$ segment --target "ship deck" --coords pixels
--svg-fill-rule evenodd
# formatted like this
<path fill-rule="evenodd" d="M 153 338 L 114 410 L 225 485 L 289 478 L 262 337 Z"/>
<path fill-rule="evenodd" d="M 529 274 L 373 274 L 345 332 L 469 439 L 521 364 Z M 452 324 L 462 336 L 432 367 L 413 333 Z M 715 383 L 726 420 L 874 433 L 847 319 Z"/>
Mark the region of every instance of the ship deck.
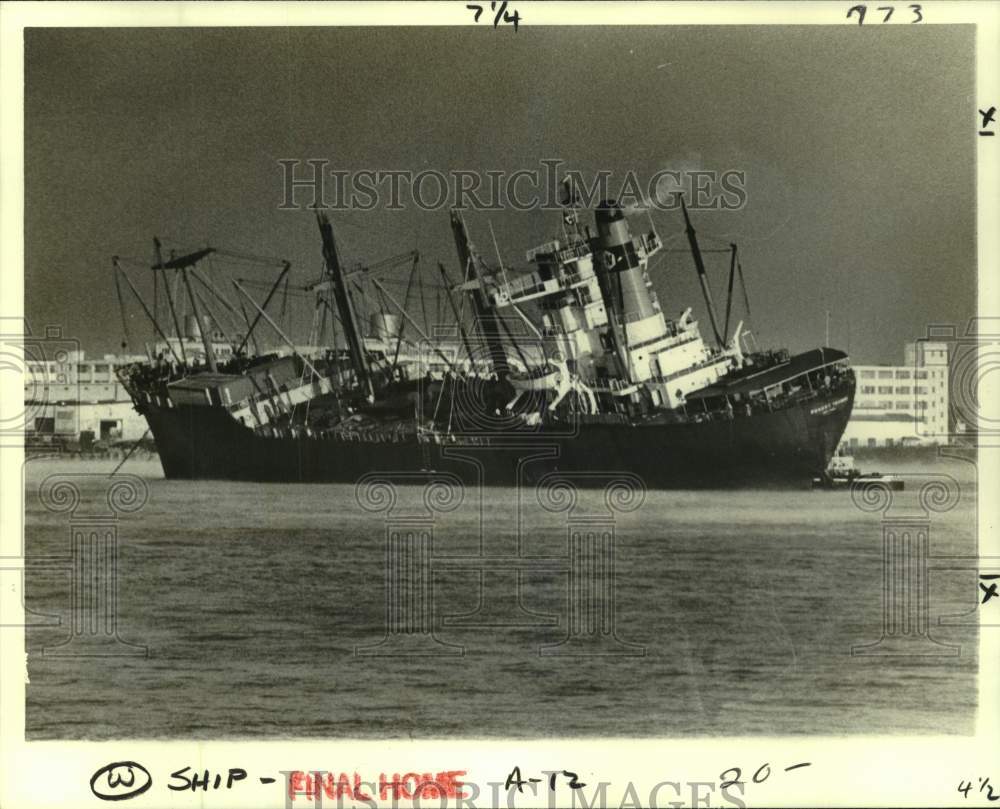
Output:
<path fill-rule="evenodd" d="M 788 361 L 715 384 L 689 394 L 688 400 L 704 399 L 741 394 L 747 395 L 761 393 L 766 389 L 803 375 L 847 360 L 847 355 L 840 350 L 829 348 L 818 348 L 791 357 Z"/>

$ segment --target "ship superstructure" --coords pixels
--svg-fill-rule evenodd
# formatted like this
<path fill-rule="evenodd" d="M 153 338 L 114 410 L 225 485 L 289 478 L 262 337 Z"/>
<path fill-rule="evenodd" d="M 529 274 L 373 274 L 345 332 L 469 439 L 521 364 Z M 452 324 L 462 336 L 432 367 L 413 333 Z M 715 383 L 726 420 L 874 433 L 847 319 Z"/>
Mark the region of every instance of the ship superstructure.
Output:
<path fill-rule="evenodd" d="M 539 309 L 548 371 L 541 377 L 548 386 L 564 392 L 568 385 L 592 393 L 588 398 L 596 412 L 632 413 L 642 401 L 654 408 L 680 408 L 688 394 L 712 384 L 744 361 L 739 346 L 739 329 L 723 351 L 708 348 L 689 307 L 675 320 L 665 317 L 648 272 L 649 260 L 662 247 L 655 230 L 635 237 L 621 208 L 609 203 L 596 210 L 596 234 L 580 230 L 575 210 L 565 217 L 566 235 L 529 250 L 526 256 L 536 269 L 509 282 L 494 285 L 489 301 L 499 311 L 509 307 L 519 312 L 532 303 Z M 524 380 L 514 377 L 511 384 L 520 387 Z M 554 410 L 561 400 L 558 395 L 549 407 Z"/>

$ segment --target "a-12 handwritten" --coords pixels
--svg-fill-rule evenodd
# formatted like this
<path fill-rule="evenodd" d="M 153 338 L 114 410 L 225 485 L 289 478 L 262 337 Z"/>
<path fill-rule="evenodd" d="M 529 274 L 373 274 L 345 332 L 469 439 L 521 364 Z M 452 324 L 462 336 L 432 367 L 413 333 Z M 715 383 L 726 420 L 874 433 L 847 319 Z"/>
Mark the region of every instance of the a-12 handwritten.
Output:
<path fill-rule="evenodd" d="M 505 781 L 505 790 L 516 788 L 519 793 L 523 793 L 524 786 L 528 783 L 539 783 L 542 779 L 535 777 L 523 778 L 520 766 L 515 766 Z M 566 785 L 573 789 L 579 789 L 585 787 L 586 783 L 579 781 L 577 773 L 562 769 L 561 774 L 566 780 Z M 555 791 L 557 779 L 561 771 L 552 771 L 549 775 L 549 791 Z"/>

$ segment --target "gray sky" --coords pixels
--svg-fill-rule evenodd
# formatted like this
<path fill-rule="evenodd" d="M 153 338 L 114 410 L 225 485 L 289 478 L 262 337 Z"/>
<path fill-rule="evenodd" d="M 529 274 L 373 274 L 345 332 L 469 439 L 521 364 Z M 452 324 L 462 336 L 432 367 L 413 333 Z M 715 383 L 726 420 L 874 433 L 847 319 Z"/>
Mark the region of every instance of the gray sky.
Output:
<path fill-rule="evenodd" d="M 109 260 L 113 253 L 150 259 L 152 235 L 184 245 L 210 244 L 291 259 L 295 282 L 306 283 L 320 271 L 320 243 L 311 214 L 278 210 L 282 192 L 279 159 L 323 158 L 340 168 L 531 170 L 548 157 L 585 172 L 634 170 L 644 177 L 679 164 L 746 171 L 747 207 L 739 212 L 697 213 L 695 228 L 739 243 L 760 343 L 802 350 L 823 342 L 825 310 L 831 310 L 831 342 L 862 362 L 901 362 L 903 341 L 922 336 L 928 323 L 964 323 L 976 310 L 974 32 L 972 26 L 540 28 L 522 25 L 517 35 L 510 29 L 31 29 L 26 32 L 26 315 L 34 331 L 56 323 L 91 352 L 113 351 L 122 337 Z M 332 215 L 346 256 L 371 262 L 416 247 L 432 268 L 440 258 L 458 275 L 447 211 L 407 210 Z M 466 216 L 477 245 L 487 254 L 491 221 L 505 259 L 513 262 L 559 227 L 555 214 L 504 212 Z M 687 305 L 703 310 L 690 256 L 676 252 L 657 264 L 654 279 L 666 312 L 675 316 Z M 723 299 L 727 259 L 715 254 L 709 260 L 717 300 Z M 654 222 L 664 237 L 681 231 L 679 214 L 655 213 Z"/>

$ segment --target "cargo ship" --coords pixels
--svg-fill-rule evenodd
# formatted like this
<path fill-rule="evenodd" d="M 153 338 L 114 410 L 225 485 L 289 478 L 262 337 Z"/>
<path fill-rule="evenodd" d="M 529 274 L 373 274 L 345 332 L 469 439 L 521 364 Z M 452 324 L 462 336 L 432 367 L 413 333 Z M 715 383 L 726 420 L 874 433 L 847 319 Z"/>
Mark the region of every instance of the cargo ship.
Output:
<path fill-rule="evenodd" d="M 405 301 L 390 292 L 379 266 L 345 268 L 329 216 L 316 212 L 323 263 L 319 280 L 302 288 L 315 298 L 313 344 L 297 345 L 282 329 L 270 304 L 288 284 L 286 261 L 261 303 L 238 281 L 233 281 L 239 304 L 227 303 L 198 265 L 219 252 L 209 247 L 164 259 L 157 240 L 152 273 L 171 317 L 160 317 L 160 302 L 151 311 L 117 257 L 113 263 L 120 296 L 123 282 L 139 301 L 159 340 L 144 360 L 119 370 L 120 379 L 148 424 L 167 478 L 299 482 L 355 482 L 370 472 L 435 473 L 473 485 L 515 485 L 536 482 L 552 472 L 632 474 L 650 488 L 807 486 L 826 469 L 845 429 L 854 400 L 855 380 L 846 353 L 827 346 L 791 355 L 786 350 L 750 350 L 742 321 L 730 330 L 736 279 L 749 315 L 749 301 L 736 245 L 730 245 L 728 291 L 724 319 L 716 308 L 698 238 L 683 202 L 684 231 L 708 312 L 713 339 L 705 339 L 690 307 L 671 318 L 663 312 L 650 276 L 650 260 L 665 248 L 649 218 L 649 232 L 633 232 L 632 218 L 613 200 L 593 210 L 593 226 L 581 224 L 582 212 L 570 202 L 561 216 L 559 235 L 527 252 L 523 268 L 506 267 L 499 253 L 488 263 L 474 245 L 461 212 L 449 212 L 460 272 L 456 281 L 438 264 L 447 317 L 417 319 L 409 296 L 419 257 L 414 251 Z M 226 330 L 209 308 L 242 314 L 242 331 Z M 179 324 L 189 317 L 201 351 L 185 351 Z M 260 348 L 262 330 L 281 344 L 276 351 Z"/>

